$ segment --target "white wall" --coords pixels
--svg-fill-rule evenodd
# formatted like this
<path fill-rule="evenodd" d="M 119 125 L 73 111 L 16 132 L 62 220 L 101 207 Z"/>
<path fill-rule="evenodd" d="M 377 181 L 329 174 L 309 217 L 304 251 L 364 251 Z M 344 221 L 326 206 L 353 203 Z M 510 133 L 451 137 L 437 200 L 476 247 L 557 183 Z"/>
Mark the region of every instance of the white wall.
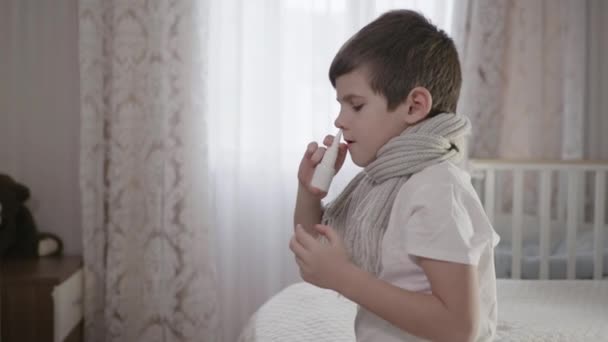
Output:
<path fill-rule="evenodd" d="M 7 173 L 31 188 L 32 198 L 29 203 L 40 230 L 56 233 L 63 239 L 66 253 L 75 254 L 81 251 L 80 205 L 78 184 L 79 130 L 78 41 L 77 0 L 0 0 L 0 173 Z"/>

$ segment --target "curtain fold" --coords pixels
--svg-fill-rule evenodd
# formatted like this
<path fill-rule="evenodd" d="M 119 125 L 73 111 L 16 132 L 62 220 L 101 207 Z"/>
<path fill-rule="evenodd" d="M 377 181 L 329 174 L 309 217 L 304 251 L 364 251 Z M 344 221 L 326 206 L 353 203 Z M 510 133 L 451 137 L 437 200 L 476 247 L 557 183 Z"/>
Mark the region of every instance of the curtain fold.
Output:
<path fill-rule="evenodd" d="M 471 116 L 474 128 L 470 144 L 470 157 L 537 159 L 559 159 L 608 158 L 602 138 L 596 130 L 608 128 L 599 109 L 604 100 L 597 93 L 606 89 L 606 71 L 599 61 L 606 52 L 608 42 L 600 36 L 607 16 L 605 3 L 601 1 L 549 0 L 535 1 L 513 0 L 502 1 L 484 0 L 459 1 L 455 14 L 453 33 L 460 52 L 463 69 L 463 87 L 458 110 Z"/>
<path fill-rule="evenodd" d="M 586 4 L 587 12 L 589 17 L 587 23 L 588 41 L 587 70 L 586 74 L 587 80 L 587 85 L 586 111 L 588 118 L 585 122 L 585 133 L 586 141 L 585 152 L 585 157 L 591 159 L 599 159 L 608 160 L 608 135 L 604 132 L 608 132 L 608 96 L 604 96 L 608 93 L 608 67 L 605 62 L 608 58 L 608 13 L 608 2 L 601 0 L 588 0 Z"/>
<path fill-rule="evenodd" d="M 85 333 L 87 341 L 216 341 L 218 334 L 218 306 L 209 209 L 206 92 L 208 9 L 203 1 L 135 1 L 81 0 L 79 4 L 81 109 L 80 183 L 81 187 L 85 284 Z"/>

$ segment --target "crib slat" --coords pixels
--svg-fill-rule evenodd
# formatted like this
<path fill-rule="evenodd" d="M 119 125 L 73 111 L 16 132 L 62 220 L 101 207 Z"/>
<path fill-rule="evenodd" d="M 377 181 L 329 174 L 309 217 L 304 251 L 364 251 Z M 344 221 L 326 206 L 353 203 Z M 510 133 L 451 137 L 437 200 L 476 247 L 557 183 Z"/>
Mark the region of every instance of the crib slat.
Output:
<path fill-rule="evenodd" d="M 580 173 L 576 171 L 568 171 L 568 188 L 567 211 L 567 234 L 566 238 L 567 252 L 567 279 L 574 279 L 576 272 L 576 234 L 578 219 L 578 211 L 579 179 Z"/>
<path fill-rule="evenodd" d="M 505 177 L 499 176 L 502 175 L 498 173 L 498 170 L 496 170 L 495 179 L 495 210 L 494 214 L 496 218 L 496 216 L 503 213 L 502 210 L 502 205 L 504 189 L 504 183 Z"/>
<path fill-rule="evenodd" d="M 485 175 L 484 196 L 485 211 L 491 223 L 494 224 L 495 202 L 495 195 L 494 191 L 495 187 L 495 170 L 487 170 Z"/>
<path fill-rule="evenodd" d="M 557 204 L 558 208 L 557 214 L 557 218 L 559 222 L 566 222 L 567 200 L 567 184 L 568 180 L 565 172 L 560 172 L 558 178 L 558 202 Z"/>
<path fill-rule="evenodd" d="M 549 279 L 549 263 L 550 241 L 551 236 L 550 233 L 550 199 L 551 194 L 550 190 L 551 180 L 551 170 L 547 170 L 540 171 L 540 184 L 539 205 L 540 227 L 540 279 Z"/>
<path fill-rule="evenodd" d="M 521 269 L 522 247 L 522 234 L 523 212 L 523 170 L 514 169 L 513 198 L 513 208 L 512 231 L 512 279 L 521 279 Z"/>
<path fill-rule="evenodd" d="M 596 171 L 595 178 L 595 193 L 594 224 L 594 279 L 601 279 L 603 272 L 603 262 L 604 236 L 603 231 L 605 216 L 605 192 L 606 186 L 605 171 Z"/>

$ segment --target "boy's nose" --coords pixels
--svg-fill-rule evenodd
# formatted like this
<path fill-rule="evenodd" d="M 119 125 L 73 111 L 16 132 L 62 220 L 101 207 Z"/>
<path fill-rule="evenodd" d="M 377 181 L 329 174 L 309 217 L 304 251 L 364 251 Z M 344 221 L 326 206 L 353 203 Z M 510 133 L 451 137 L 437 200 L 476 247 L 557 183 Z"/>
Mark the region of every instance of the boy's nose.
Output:
<path fill-rule="evenodd" d="M 340 129 L 344 130 L 345 126 L 344 128 L 343 120 L 341 112 L 340 112 L 334 122 L 335 127 Z"/>

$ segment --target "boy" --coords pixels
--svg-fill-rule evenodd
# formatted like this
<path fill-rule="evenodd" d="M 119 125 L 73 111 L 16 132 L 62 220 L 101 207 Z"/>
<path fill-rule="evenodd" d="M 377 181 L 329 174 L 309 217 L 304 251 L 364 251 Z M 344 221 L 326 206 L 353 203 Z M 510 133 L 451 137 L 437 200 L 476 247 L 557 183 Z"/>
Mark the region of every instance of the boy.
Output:
<path fill-rule="evenodd" d="M 312 175 L 326 148 L 309 143 L 298 172 L 299 186 L 294 217 L 295 233 L 289 244 L 304 280 L 321 287 L 335 290 L 360 305 L 354 327 L 358 341 L 490 341 L 496 331 L 496 292 L 493 251 L 498 239 L 471 184 L 469 175 L 455 164 L 463 155 L 463 141 L 470 128 L 469 119 L 455 112 L 461 84 L 461 70 L 453 41 L 418 13 L 406 10 L 387 12 L 363 28 L 341 48 L 331 65 L 329 75 L 342 108 L 334 124 L 342 130 L 346 143 L 340 145 L 336 169 L 340 169 L 348 152 L 355 164 L 364 168 L 329 206 L 323 208 L 320 201 L 326 194 L 310 186 Z M 333 137 L 327 136 L 323 142 L 328 146 L 333 142 Z"/>

